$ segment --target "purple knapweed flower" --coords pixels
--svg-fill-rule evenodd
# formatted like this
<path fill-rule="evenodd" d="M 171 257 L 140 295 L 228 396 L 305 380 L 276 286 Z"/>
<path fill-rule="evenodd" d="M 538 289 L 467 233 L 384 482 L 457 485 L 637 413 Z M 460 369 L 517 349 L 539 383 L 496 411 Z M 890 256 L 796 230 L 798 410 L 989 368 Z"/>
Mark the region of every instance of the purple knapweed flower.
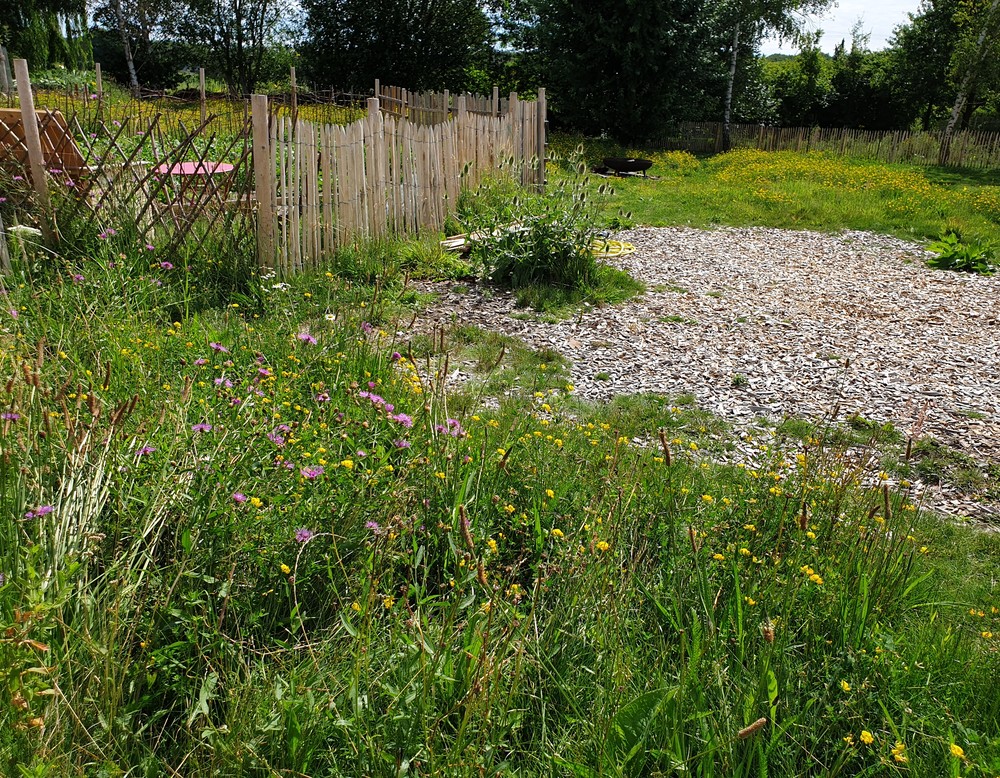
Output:
<path fill-rule="evenodd" d="M 285 445 L 285 439 L 280 435 L 275 432 L 267 433 L 267 438 L 273 443 L 280 448 Z"/>
<path fill-rule="evenodd" d="M 32 518 L 39 518 L 53 512 L 55 508 L 51 505 L 43 505 L 25 513 L 25 518 L 31 519 Z"/>
<path fill-rule="evenodd" d="M 398 352 L 393 352 L 391 356 L 391 360 L 394 362 L 398 361 L 402 359 L 402 355 Z"/>
<path fill-rule="evenodd" d="M 313 345 L 317 344 L 317 340 L 314 336 L 307 332 L 301 332 L 297 334 L 297 339 L 309 345 Z"/>
<path fill-rule="evenodd" d="M 162 261 L 159 265 L 160 268 L 164 270 L 171 270 L 175 267 L 171 262 L 167 261 Z"/>
<path fill-rule="evenodd" d="M 155 246 L 151 244 L 146 244 L 144 248 L 148 251 L 155 251 Z"/>
<path fill-rule="evenodd" d="M 413 418 L 407 414 L 403 413 L 400 413 L 390 416 L 390 419 L 396 422 L 405 428 L 413 428 Z"/>
<path fill-rule="evenodd" d="M 246 495 L 240 492 L 236 492 L 232 494 L 232 499 L 235 503 L 240 504 L 247 502 L 248 498 Z"/>
<path fill-rule="evenodd" d="M 192 425 L 191 429 L 195 432 L 210 432 L 214 427 L 210 424 L 202 422 L 203 423 L 197 423 Z"/>
<path fill-rule="evenodd" d="M 194 365 L 199 366 L 200 366 L 204 365 L 208 363 L 208 360 L 204 358 L 199 358 L 195 360 L 194 361 Z"/>
<path fill-rule="evenodd" d="M 83 275 L 78 273 L 71 276 L 74 283 L 82 283 L 85 279 Z"/>
<path fill-rule="evenodd" d="M 216 342 L 210 342 L 209 347 L 214 351 L 218 353 L 229 353 L 229 349 L 220 343 Z"/>
<path fill-rule="evenodd" d="M 362 331 L 366 334 L 370 334 L 373 330 L 372 326 L 368 321 L 364 321 L 360 324 Z"/>
<path fill-rule="evenodd" d="M 327 392 L 323 392 L 316 395 L 314 399 L 320 403 L 325 403 L 330 401 L 330 396 Z"/>
<path fill-rule="evenodd" d="M 307 528 L 298 528 L 295 532 L 294 537 L 297 542 L 304 543 L 314 537 L 315 533 L 311 530 Z"/>
<path fill-rule="evenodd" d="M 410 448 L 412 444 L 408 440 L 404 439 L 398 439 L 393 442 L 394 446 L 399 449 L 406 449 Z"/>
<path fill-rule="evenodd" d="M 380 532 L 380 526 L 377 522 L 373 521 L 369 521 L 365 523 L 365 527 L 375 533 Z"/>
<path fill-rule="evenodd" d="M 5 412 L 0 414 L 0 420 L 9 421 L 16 421 L 21 418 L 20 414 L 15 412 Z"/>
<path fill-rule="evenodd" d="M 145 456 L 153 453 L 157 450 L 155 447 L 148 445 L 144 445 L 135 451 L 135 456 L 140 457 Z"/>
<path fill-rule="evenodd" d="M 321 466 L 314 466 L 302 468 L 300 472 L 302 476 L 308 480 L 315 480 L 324 473 L 324 468 Z"/>

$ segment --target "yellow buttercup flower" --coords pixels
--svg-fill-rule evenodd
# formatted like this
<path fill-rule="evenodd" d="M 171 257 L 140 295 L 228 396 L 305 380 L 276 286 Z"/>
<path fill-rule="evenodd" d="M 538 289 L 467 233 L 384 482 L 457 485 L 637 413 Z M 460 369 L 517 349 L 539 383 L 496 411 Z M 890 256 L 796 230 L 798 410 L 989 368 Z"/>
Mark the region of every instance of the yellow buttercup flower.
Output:
<path fill-rule="evenodd" d="M 845 680 L 841 680 L 840 685 L 844 692 L 851 692 L 851 685 Z"/>
<path fill-rule="evenodd" d="M 963 748 L 953 743 L 950 746 L 950 751 L 951 755 L 959 759 L 965 759 L 965 754 Z"/>
<path fill-rule="evenodd" d="M 860 739 L 865 745 L 870 745 L 874 742 L 874 738 L 871 732 L 867 730 L 862 730 L 860 735 Z"/>
<path fill-rule="evenodd" d="M 291 568 L 286 564 L 282 563 L 280 566 L 282 573 L 286 574 L 286 575 L 291 573 Z"/>

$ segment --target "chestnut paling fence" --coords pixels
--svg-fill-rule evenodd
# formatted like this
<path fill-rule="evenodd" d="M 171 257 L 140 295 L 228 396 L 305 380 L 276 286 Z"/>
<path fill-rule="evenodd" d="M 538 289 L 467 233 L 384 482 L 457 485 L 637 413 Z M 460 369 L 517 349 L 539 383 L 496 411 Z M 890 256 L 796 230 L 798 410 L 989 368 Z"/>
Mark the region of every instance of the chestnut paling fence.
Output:
<path fill-rule="evenodd" d="M 411 120 L 405 102 L 384 110 L 381 99 L 370 98 L 366 117 L 345 126 L 270 118 L 266 96 L 253 97 L 254 171 L 258 209 L 258 247 L 261 264 L 283 276 L 316 266 L 333 251 L 358 240 L 441 229 L 447 214 L 455 207 L 461 188 L 477 185 L 485 173 L 510 170 L 524 186 L 544 186 L 545 134 L 545 91 L 540 89 L 537 101 L 527 102 L 512 96 L 503 115 L 468 110 L 464 94 L 456 97 L 455 107 L 436 122 Z"/>
<path fill-rule="evenodd" d="M 877 131 L 845 128 L 795 127 L 774 127 L 752 124 L 731 124 L 732 148 L 754 148 L 766 151 L 790 150 L 799 152 L 820 151 L 841 156 L 879 161 L 931 165 L 937 165 L 944 132 Z M 954 134 L 949 148 L 949 165 L 977 169 L 990 169 L 1000 167 L 1000 132 L 962 130 Z M 674 132 L 659 139 L 658 144 L 668 149 L 686 150 L 697 153 L 719 153 L 722 149 L 722 122 L 681 122 Z"/>
<path fill-rule="evenodd" d="M 165 131 L 161 113 L 106 122 L 94 117 L 65 116 L 51 108 L 36 111 L 26 61 L 15 62 L 19 107 L 0 109 L 0 167 L 24 173 L 11 179 L 24 179 L 20 215 L 40 227 L 48 244 L 58 243 L 57 226 L 67 211 L 87 211 L 98 226 L 127 214 L 142 241 L 167 253 L 185 241 L 205 241 L 217 223 L 256 236 L 259 265 L 282 276 L 319 266 L 334 250 L 357 241 L 440 229 L 463 187 L 475 186 L 487 172 L 511 174 L 528 186 L 544 186 L 545 134 L 545 90 L 532 102 L 513 96 L 503 102 L 457 94 L 437 122 L 411 112 L 408 103 L 384 106 L 379 99 L 369 99 L 364 117 L 345 125 L 293 120 L 287 111 L 276 113 L 267 96 L 253 95 L 247 121 L 236 131 L 219 131 L 210 115 L 191 129 Z M 408 99 L 430 105 L 438 96 L 407 95 Z M 10 266 L 1 252 L 0 267 Z"/>

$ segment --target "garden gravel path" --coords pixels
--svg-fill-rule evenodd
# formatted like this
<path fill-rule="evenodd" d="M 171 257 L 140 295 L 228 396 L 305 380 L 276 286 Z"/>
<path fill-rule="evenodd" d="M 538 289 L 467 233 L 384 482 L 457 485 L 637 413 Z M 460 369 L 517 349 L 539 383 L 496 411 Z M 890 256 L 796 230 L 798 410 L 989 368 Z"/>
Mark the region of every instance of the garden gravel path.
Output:
<path fill-rule="evenodd" d="M 536 348 L 553 348 L 572 361 L 572 380 L 580 397 L 601 402 L 615 395 L 643 392 L 693 395 L 699 406 L 746 427 L 761 416 L 776 420 L 786 416 L 818 418 L 837 410 L 839 419 L 853 413 L 878 422 L 891 422 L 903 433 L 928 434 L 982 462 L 1000 463 L 1000 278 L 933 270 L 924 264 L 927 253 L 917 244 L 861 231 L 832 234 L 759 228 L 641 228 L 615 236 L 635 244 L 636 252 L 609 261 L 646 283 L 648 292 L 619 306 L 586 309 L 573 318 L 552 324 L 515 310 L 513 296 L 485 286 L 426 285 L 440 296 L 424 313 L 421 324 L 460 322 L 504 332 Z M 994 514 L 995 509 L 955 494 L 939 493 L 932 500 L 941 511 L 974 515 Z"/>

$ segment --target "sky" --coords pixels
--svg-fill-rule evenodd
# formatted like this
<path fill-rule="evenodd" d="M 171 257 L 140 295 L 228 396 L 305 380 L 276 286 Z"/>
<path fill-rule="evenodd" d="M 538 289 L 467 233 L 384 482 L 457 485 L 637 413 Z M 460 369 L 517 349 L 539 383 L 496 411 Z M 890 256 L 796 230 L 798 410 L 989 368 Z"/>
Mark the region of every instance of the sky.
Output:
<path fill-rule="evenodd" d="M 885 49 L 895 27 L 908 21 L 907 13 L 916 13 L 921 0 L 839 0 L 836 6 L 825 13 L 823 17 L 812 16 L 807 23 L 807 30 L 823 29 L 823 36 L 820 42 L 820 50 L 832 54 L 835 46 L 843 39 L 850 45 L 851 30 L 857 20 L 861 18 L 865 32 L 870 34 L 869 49 L 874 50 Z M 763 54 L 781 53 L 792 54 L 798 53 L 791 43 L 785 42 L 780 49 L 777 41 L 765 40 L 761 48 Z"/>

